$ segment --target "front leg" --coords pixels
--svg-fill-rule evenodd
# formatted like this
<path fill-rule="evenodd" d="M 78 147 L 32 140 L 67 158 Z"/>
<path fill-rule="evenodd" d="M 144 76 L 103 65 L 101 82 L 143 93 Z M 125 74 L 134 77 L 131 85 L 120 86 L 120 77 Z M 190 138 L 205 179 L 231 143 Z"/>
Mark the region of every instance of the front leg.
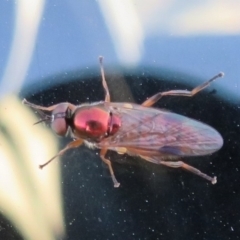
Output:
<path fill-rule="evenodd" d="M 56 109 L 57 106 L 59 106 L 59 104 L 51 105 L 53 106 L 46 107 L 34 104 L 29 102 L 25 99 L 23 99 L 22 102 L 23 104 L 28 106 L 34 109 L 44 111 L 51 112 L 55 109 Z M 76 108 L 76 106 L 70 103 L 67 103 L 69 108 L 72 110 Z"/>
<path fill-rule="evenodd" d="M 40 170 L 41 169 L 43 168 L 55 159 L 56 157 L 61 156 L 68 150 L 72 148 L 76 148 L 80 146 L 81 144 L 82 146 L 83 140 L 81 139 L 77 139 L 77 140 L 70 142 L 66 147 L 61 150 L 53 157 L 49 160 L 43 164 L 39 165 Z"/>

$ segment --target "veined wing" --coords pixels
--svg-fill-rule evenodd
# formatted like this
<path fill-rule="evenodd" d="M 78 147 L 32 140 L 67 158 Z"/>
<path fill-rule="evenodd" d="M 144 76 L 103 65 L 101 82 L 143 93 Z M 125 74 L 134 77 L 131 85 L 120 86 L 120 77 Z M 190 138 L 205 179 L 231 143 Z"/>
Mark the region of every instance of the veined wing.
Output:
<path fill-rule="evenodd" d="M 131 149 L 139 155 L 143 152 L 145 156 L 155 155 L 178 156 L 189 156 L 206 155 L 214 152 L 221 148 L 223 140 L 220 134 L 213 128 L 207 125 L 192 119 L 185 117 L 181 115 L 159 109 L 144 107 L 140 105 L 127 103 L 104 103 L 110 110 L 114 114 L 120 117 L 122 125 L 115 135 L 102 140 L 102 141 L 96 145 L 101 148 L 105 147 L 117 151 L 116 149 L 125 148 L 131 153 Z"/>

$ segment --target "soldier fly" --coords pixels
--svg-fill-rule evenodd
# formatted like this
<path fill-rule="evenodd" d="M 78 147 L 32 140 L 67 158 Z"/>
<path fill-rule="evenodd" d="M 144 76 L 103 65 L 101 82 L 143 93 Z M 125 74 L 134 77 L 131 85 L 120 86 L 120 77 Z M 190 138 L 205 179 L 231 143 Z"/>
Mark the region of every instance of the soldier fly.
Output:
<path fill-rule="evenodd" d="M 223 140 L 220 134 L 213 128 L 205 124 L 181 115 L 152 107 L 162 96 L 179 96 L 192 97 L 210 85 L 210 83 L 224 75 L 221 72 L 209 80 L 196 87 L 192 91 L 184 90 L 172 90 L 163 92 L 159 92 L 149 98 L 141 104 L 137 104 L 124 102 L 110 102 L 110 95 L 104 72 L 103 63 L 103 57 L 99 57 L 102 84 L 105 91 L 105 100 L 100 102 L 76 105 L 66 102 L 46 107 L 33 104 L 24 99 L 23 103 L 32 108 L 41 112 L 42 118 L 38 123 L 44 121 L 50 123 L 52 129 L 57 135 L 64 136 L 70 131 L 73 141 L 71 142 L 48 161 L 38 167 L 42 169 L 57 157 L 63 155 L 67 150 L 78 147 L 84 143 L 89 147 L 100 149 L 100 156 L 103 162 L 108 166 L 114 186 L 118 188 L 120 184 L 116 178 L 112 166 L 111 161 L 105 157 L 108 150 L 115 151 L 120 154 L 127 154 L 133 156 L 138 156 L 143 159 L 150 162 L 163 165 L 174 168 L 181 168 L 191 172 L 209 181 L 214 185 L 217 181 L 216 177 L 211 177 L 197 169 L 180 160 L 185 157 L 208 155 L 215 152 L 221 148 L 223 144 Z"/>

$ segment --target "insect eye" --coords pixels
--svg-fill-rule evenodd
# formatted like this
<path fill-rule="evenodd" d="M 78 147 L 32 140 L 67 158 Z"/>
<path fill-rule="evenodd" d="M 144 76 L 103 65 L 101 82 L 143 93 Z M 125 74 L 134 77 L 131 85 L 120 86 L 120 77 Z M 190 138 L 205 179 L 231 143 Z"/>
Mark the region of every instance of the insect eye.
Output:
<path fill-rule="evenodd" d="M 69 116 L 70 112 L 69 114 L 70 109 L 68 107 L 68 103 L 61 103 L 56 106 L 57 107 L 53 110 L 52 114 L 52 118 L 51 127 L 56 134 L 60 136 L 65 136 L 67 133 L 68 129 L 68 125 L 66 119 Z"/>

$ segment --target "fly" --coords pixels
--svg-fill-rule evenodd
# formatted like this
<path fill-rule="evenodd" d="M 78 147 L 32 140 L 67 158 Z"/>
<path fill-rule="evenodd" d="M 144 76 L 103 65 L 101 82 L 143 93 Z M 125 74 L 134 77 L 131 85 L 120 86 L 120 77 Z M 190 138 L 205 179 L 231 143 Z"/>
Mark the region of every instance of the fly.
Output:
<path fill-rule="evenodd" d="M 108 86 L 105 77 L 103 65 L 103 57 L 99 57 L 100 67 L 102 79 L 102 84 L 105 91 L 105 100 L 97 103 L 76 105 L 66 102 L 46 107 L 33 104 L 24 99 L 23 103 L 30 107 L 39 111 L 42 117 L 39 122 L 49 122 L 53 131 L 60 136 L 65 136 L 70 131 L 74 140 L 61 150 L 54 157 L 38 167 L 42 169 L 57 157 L 63 155 L 67 150 L 78 147 L 84 143 L 88 146 L 90 146 L 100 149 L 100 156 L 103 162 L 108 166 L 114 186 L 118 188 L 120 184 L 116 178 L 112 166 L 111 161 L 105 157 L 108 150 L 116 151 L 120 154 L 128 154 L 132 156 L 138 156 L 147 161 L 157 164 L 163 165 L 174 168 L 181 168 L 191 172 L 209 181 L 214 185 L 217 181 L 216 177 L 211 177 L 197 169 L 181 161 L 183 157 L 208 155 L 215 152 L 221 148 L 223 144 L 223 140 L 220 134 L 213 128 L 203 123 L 184 116 L 152 107 L 162 96 L 180 96 L 191 97 L 209 86 L 212 81 L 224 76 L 223 72 L 218 74 L 209 80 L 196 87 L 192 91 L 182 90 L 172 90 L 164 92 L 159 92 L 149 98 L 140 105 L 132 103 L 120 103 L 111 102 Z"/>

